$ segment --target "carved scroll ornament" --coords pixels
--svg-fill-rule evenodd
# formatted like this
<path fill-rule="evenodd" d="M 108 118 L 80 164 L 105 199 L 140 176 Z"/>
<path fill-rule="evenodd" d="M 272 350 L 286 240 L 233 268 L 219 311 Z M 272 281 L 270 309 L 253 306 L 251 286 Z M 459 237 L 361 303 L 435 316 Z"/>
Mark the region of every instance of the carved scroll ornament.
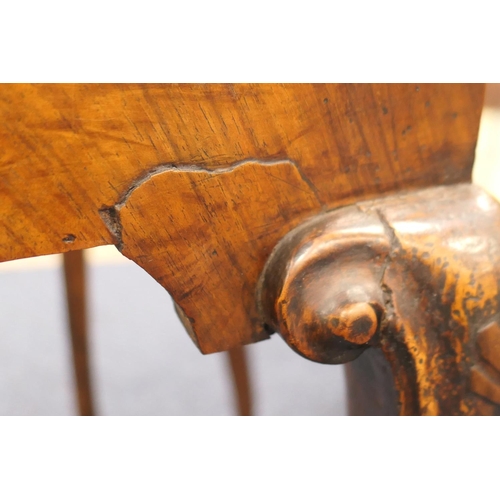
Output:
<path fill-rule="evenodd" d="M 358 203 L 333 209 L 319 201 L 315 188 L 296 164 L 288 160 L 265 163 L 252 161 L 212 171 L 201 168 L 166 166 L 152 172 L 129 188 L 114 206 L 102 208 L 101 215 L 121 252 L 140 265 L 171 293 L 181 317 L 194 342 L 206 354 L 265 339 L 277 331 L 297 353 L 321 363 L 347 363 L 353 401 L 367 401 L 366 405 L 352 409 L 352 413 L 415 414 L 494 414 L 500 411 L 500 378 L 498 357 L 500 272 L 500 210 L 498 204 L 478 187 L 467 184 L 430 188 Z"/>
<path fill-rule="evenodd" d="M 288 234 L 277 246 L 267 263 L 262 278 L 259 299 L 263 315 L 273 331 L 278 331 L 292 348 L 309 359 L 324 363 L 342 363 L 354 360 L 352 377 L 362 379 L 371 370 L 378 351 L 382 353 L 392 372 L 392 380 L 386 378 L 385 400 L 383 412 L 405 414 L 497 414 L 500 410 L 500 210 L 499 205 L 484 192 L 473 185 L 463 184 L 429 189 L 357 204 L 312 218 Z M 380 369 L 375 369 L 371 376 L 382 378 Z M 371 412 L 366 406 L 360 412 Z"/>

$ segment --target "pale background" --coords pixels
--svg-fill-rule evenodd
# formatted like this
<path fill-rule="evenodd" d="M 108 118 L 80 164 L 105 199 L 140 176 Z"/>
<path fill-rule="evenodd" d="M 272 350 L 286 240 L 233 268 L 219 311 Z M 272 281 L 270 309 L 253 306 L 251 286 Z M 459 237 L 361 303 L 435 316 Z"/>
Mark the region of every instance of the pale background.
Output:
<path fill-rule="evenodd" d="M 86 253 L 88 264 L 90 343 L 97 412 L 102 415 L 234 415 L 233 390 L 230 379 L 225 354 L 201 355 L 182 328 L 175 314 L 168 294 L 140 268 L 123 257 L 113 246 L 91 249 Z M 76 409 L 60 256 L 47 256 L 0 264 L 0 415 L 73 415 Z M 248 347 L 256 415 L 345 415 L 346 407 L 343 367 L 312 363 L 294 354 L 276 334 L 269 340 Z M 474 181 L 500 199 L 500 86 L 489 86 L 486 104 L 483 114 L 474 170 Z"/>

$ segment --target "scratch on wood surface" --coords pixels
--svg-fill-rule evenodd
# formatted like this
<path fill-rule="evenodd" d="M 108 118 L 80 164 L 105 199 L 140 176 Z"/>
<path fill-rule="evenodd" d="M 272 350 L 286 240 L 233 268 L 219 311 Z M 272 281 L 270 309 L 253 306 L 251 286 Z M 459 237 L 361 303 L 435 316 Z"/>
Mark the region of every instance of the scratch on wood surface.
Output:
<path fill-rule="evenodd" d="M 120 220 L 119 211 L 123 208 L 134 191 L 154 177 L 165 172 L 203 172 L 213 176 L 230 173 L 241 167 L 254 165 L 257 167 L 271 167 L 285 163 L 288 163 L 294 167 L 301 178 L 309 188 L 312 194 L 323 210 L 327 207 L 321 200 L 317 188 L 304 173 L 300 167 L 294 162 L 288 159 L 274 159 L 271 161 L 267 161 L 250 158 L 235 163 L 227 167 L 211 169 L 196 165 L 185 165 L 165 164 L 156 166 L 144 173 L 132 182 L 130 186 L 119 198 L 117 203 L 112 206 L 104 206 L 99 210 L 99 214 L 104 223 L 114 238 L 114 243 L 120 251 L 123 249 L 122 232 L 122 225 Z M 279 180 L 289 184 L 285 179 L 276 178 Z M 298 186 L 293 186 L 297 189 L 304 190 Z"/>

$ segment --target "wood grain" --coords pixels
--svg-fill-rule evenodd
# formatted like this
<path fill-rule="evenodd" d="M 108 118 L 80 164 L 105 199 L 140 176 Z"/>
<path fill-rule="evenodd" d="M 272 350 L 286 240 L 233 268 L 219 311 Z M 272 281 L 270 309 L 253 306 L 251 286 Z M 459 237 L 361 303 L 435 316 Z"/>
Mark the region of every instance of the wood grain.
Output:
<path fill-rule="evenodd" d="M 267 262 L 261 282 L 260 304 L 266 323 L 279 332 L 291 347 L 306 358 L 325 363 L 344 363 L 357 359 L 350 369 L 351 387 L 358 396 L 365 391 L 375 391 L 351 405 L 356 413 L 385 414 L 424 415 L 500 414 L 500 233 L 500 204 L 478 187 L 468 184 L 431 188 L 363 202 L 314 217 L 299 226 L 282 239 Z M 375 349 L 380 349 L 388 363 L 381 362 Z M 387 377 L 387 366 L 391 367 L 393 379 Z"/>
<path fill-rule="evenodd" d="M 376 84 L 219 85 L 0 85 L 0 261 L 71 250 L 112 243 L 153 276 L 173 297 L 191 337 L 204 353 L 226 350 L 267 338 L 269 334 L 258 313 L 255 297 L 258 277 L 277 242 L 304 219 L 343 205 L 397 191 L 470 180 L 484 91 L 484 85 L 394 85 Z"/>
<path fill-rule="evenodd" d="M 207 353 L 222 351 L 268 338 L 257 311 L 255 297 L 257 281 L 265 261 L 280 238 L 301 221 L 303 217 L 321 211 L 321 205 L 314 192 L 297 167 L 290 161 L 268 163 L 247 162 L 227 169 L 213 170 L 167 167 L 156 172 L 134 186 L 118 204 L 103 210 L 102 216 L 115 236 L 115 242 L 122 253 L 141 266 L 171 293 L 185 327 L 202 352 Z"/>
<path fill-rule="evenodd" d="M 289 160 L 297 164 L 316 191 L 321 204 L 331 207 L 401 189 L 465 181 L 470 178 L 484 90 L 483 85 L 344 85 L 281 85 L 277 84 L 255 85 L 23 85 L 0 85 L 0 261 L 85 248 L 112 243 L 113 238 L 99 216 L 101 207 L 114 205 L 137 180 L 159 165 L 194 165 L 208 169 L 225 168 L 246 160 Z"/>

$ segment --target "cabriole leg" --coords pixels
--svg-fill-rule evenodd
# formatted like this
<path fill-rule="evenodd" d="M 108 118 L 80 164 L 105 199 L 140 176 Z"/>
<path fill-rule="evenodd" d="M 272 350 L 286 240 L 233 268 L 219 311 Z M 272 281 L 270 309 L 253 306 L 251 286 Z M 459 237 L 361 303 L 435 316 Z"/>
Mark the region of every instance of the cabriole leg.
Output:
<path fill-rule="evenodd" d="M 428 189 L 357 204 L 314 217 L 291 232 L 278 244 L 266 265 L 260 284 L 259 301 L 263 317 L 271 330 L 278 331 L 292 348 L 309 359 L 324 363 L 352 363 L 348 369 L 351 414 L 447 415 L 492 415 L 500 412 L 500 206 L 482 190 L 470 183 Z"/>

